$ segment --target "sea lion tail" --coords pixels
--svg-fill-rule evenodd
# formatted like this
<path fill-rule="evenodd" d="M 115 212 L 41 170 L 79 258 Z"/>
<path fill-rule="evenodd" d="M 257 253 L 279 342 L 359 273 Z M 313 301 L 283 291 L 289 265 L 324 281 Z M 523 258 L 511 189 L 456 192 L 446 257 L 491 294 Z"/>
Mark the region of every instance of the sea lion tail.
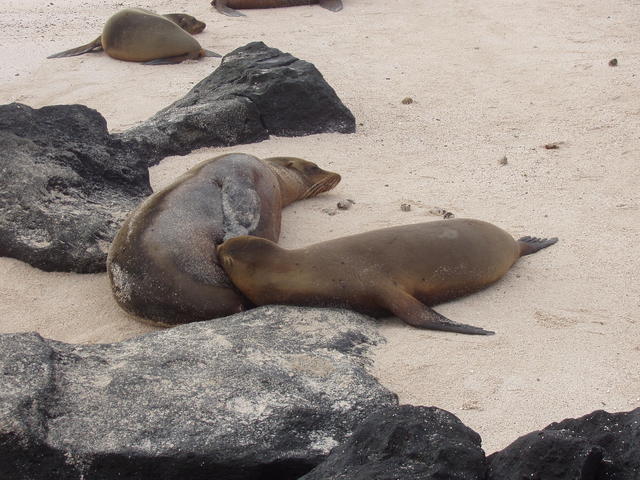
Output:
<path fill-rule="evenodd" d="M 53 54 L 47 57 L 48 59 L 57 58 L 76 56 L 93 51 L 102 51 L 101 36 L 100 36 L 93 41 L 85 45 Z"/>
<path fill-rule="evenodd" d="M 558 239 L 557 237 L 548 238 L 542 238 L 526 236 L 518 239 L 518 244 L 520 248 L 520 256 L 523 256 L 531 254 L 557 243 Z"/>

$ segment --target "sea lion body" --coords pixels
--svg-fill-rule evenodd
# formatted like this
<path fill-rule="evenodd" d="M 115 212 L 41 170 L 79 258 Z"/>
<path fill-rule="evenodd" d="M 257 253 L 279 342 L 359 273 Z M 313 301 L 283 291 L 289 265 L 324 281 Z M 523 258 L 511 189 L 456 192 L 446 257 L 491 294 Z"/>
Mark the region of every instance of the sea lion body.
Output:
<path fill-rule="evenodd" d="M 202 48 L 198 42 L 190 34 L 200 33 L 207 25 L 187 14 L 175 14 L 159 15 L 147 10 L 132 8 L 122 10 L 110 17 L 105 24 L 101 36 L 88 44 L 52 55 L 47 58 L 58 58 L 78 55 L 96 50 L 104 50 L 109 56 L 121 60 L 139 62 L 168 63 L 177 63 L 185 59 L 196 59 L 202 56 L 213 56 L 217 55 Z"/>
<path fill-rule="evenodd" d="M 322 7 L 335 12 L 342 10 L 343 7 L 342 0 L 212 0 L 211 4 L 220 12 L 228 16 L 245 16 L 242 13 L 237 11 L 237 9 L 253 9 L 272 8 L 298 6 L 318 4 Z"/>
<path fill-rule="evenodd" d="M 488 334 L 493 333 L 477 327 L 456 323 L 432 310 L 430 306 L 481 290 L 501 278 L 521 255 L 528 254 L 555 243 L 557 239 L 542 240 L 526 237 L 517 242 L 506 231 L 486 222 L 469 219 L 454 219 L 381 229 L 324 242 L 294 250 L 286 250 L 269 241 L 244 236 L 231 239 L 218 247 L 218 256 L 225 270 L 236 287 L 255 304 L 282 304 L 341 307 L 377 316 L 390 312 L 414 326 L 474 334 Z"/>
<path fill-rule="evenodd" d="M 128 217 L 115 237 L 108 255 L 107 268 L 114 296 L 120 305 L 130 313 L 156 323 L 170 325 L 223 316 L 241 311 L 251 305 L 232 285 L 217 260 L 216 245 L 233 236 L 249 234 L 277 241 L 280 231 L 281 209 L 293 201 L 315 195 L 333 188 L 341 180 L 339 175 L 321 169 L 311 162 L 287 157 L 279 157 L 262 160 L 246 154 L 228 154 L 200 163 L 167 187 L 150 196 Z"/>

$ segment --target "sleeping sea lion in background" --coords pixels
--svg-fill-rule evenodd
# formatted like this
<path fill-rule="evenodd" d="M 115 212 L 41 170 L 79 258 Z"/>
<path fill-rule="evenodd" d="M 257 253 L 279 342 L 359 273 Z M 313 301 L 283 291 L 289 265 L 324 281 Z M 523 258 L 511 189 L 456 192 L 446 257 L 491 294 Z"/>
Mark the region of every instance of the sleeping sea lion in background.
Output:
<path fill-rule="evenodd" d="M 283 7 L 298 6 L 314 4 L 318 4 L 322 7 L 335 12 L 342 10 L 343 7 L 342 0 L 212 0 L 211 4 L 220 12 L 228 16 L 246 16 L 235 9 L 251 9 L 266 8 Z"/>
<path fill-rule="evenodd" d="M 108 254 L 107 268 L 115 300 L 129 313 L 166 326 L 223 316 L 239 312 L 252 305 L 232 285 L 217 260 L 216 246 L 231 237 L 250 234 L 277 241 L 280 233 L 281 209 L 294 201 L 312 197 L 335 187 L 340 182 L 340 175 L 321 169 L 314 163 L 292 157 L 275 157 L 262 160 L 247 154 L 228 154 L 200 163 L 165 188 L 153 194 L 131 213 L 115 236 Z"/>
<path fill-rule="evenodd" d="M 159 15 L 143 9 L 125 9 L 111 16 L 105 24 L 102 34 L 92 42 L 85 45 L 51 55 L 46 58 L 58 58 L 75 56 L 90 52 L 103 50 L 111 57 L 126 61 L 145 62 L 149 64 L 163 64 L 178 63 L 186 59 L 195 59 L 205 56 L 212 56 L 219 57 L 219 54 L 203 49 L 200 45 L 190 34 L 197 34 L 204 30 L 206 24 L 187 14 L 173 14 Z"/>
<path fill-rule="evenodd" d="M 218 247 L 218 257 L 231 280 L 240 291 L 256 305 L 277 304 L 342 307 L 377 316 L 390 312 L 411 325 L 422 328 L 482 335 L 494 333 L 481 328 L 454 322 L 434 311 L 429 306 L 453 299 L 482 289 L 501 278 L 520 256 L 528 255 L 557 242 L 557 238 L 543 239 L 524 237 L 516 241 L 505 231 L 489 223 L 470 219 L 454 219 L 387 228 L 336 239 L 293 250 L 285 250 L 269 240 L 247 236 L 230 239 Z"/>

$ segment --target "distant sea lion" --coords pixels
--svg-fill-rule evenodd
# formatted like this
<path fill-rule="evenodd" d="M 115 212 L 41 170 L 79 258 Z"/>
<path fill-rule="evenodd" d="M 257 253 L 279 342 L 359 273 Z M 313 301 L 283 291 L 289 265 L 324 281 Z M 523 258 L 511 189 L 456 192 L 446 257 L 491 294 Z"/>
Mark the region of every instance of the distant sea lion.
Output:
<path fill-rule="evenodd" d="M 280 232 L 281 209 L 294 201 L 315 196 L 331 189 L 340 182 L 340 175 L 320 169 L 316 164 L 298 158 L 276 157 L 262 160 L 246 154 L 227 154 L 198 164 L 170 185 L 149 197 L 129 216 L 115 236 L 108 255 L 107 268 L 115 300 L 128 312 L 156 323 L 171 325 L 223 316 L 241 311 L 251 305 L 232 285 L 217 260 L 216 245 L 233 236 L 250 234 L 277 241 Z"/>
<path fill-rule="evenodd" d="M 245 15 L 235 9 L 253 9 L 266 8 L 283 7 L 298 6 L 314 4 L 318 4 L 322 7 L 335 12 L 342 10 L 343 7 L 342 0 L 212 0 L 211 4 L 221 13 L 230 16 L 243 16 Z"/>
<path fill-rule="evenodd" d="M 225 270 L 236 287 L 256 305 L 277 304 L 342 307 L 377 316 L 390 312 L 411 325 L 422 328 L 483 335 L 494 333 L 481 328 L 454 322 L 432 310 L 430 306 L 480 290 L 502 277 L 519 257 L 530 254 L 555 243 L 558 238 L 544 239 L 524 237 L 517 241 L 500 228 L 480 220 L 452 219 L 376 230 L 320 243 L 296 250 L 285 250 L 269 240 L 247 236 L 242 236 L 228 240 L 218 247 L 218 256 Z"/>
<path fill-rule="evenodd" d="M 125 61 L 144 62 L 151 64 L 161 64 L 178 63 L 186 59 L 195 59 L 205 56 L 220 56 L 219 54 L 203 49 L 200 45 L 190 34 L 197 34 L 204 30 L 206 24 L 187 14 L 173 14 L 159 15 L 143 9 L 124 9 L 108 19 L 103 29 L 102 35 L 85 45 L 51 55 L 46 58 L 57 58 L 75 56 L 90 52 L 103 50 L 111 57 Z"/>

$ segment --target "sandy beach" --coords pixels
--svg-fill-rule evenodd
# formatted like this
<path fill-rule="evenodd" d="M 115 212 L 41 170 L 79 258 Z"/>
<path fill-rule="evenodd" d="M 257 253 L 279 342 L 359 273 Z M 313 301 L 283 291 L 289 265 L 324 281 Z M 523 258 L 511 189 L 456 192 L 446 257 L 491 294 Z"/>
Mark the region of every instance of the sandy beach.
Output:
<path fill-rule="evenodd" d="M 106 19 L 123 7 L 142 7 L 161 13 L 186 12 L 207 23 L 207 29 L 196 37 L 205 48 L 224 54 L 256 39 L 314 64 L 356 117 L 357 133 L 271 139 L 255 144 L 197 150 L 185 157 L 169 157 L 150 170 L 153 189 L 159 189 L 200 161 L 228 152 L 244 152 L 261 157 L 284 155 L 305 158 L 342 175 L 343 181 L 330 193 L 294 204 L 284 211 L 281 244 L 290 248 L 387 226 L 434 220 L 433 207 L 494 223 L 514 235 L 558 236 L 559 244 L 520 260 L 502 280 L 485 291 L 435 308 L 451 319 L 496 331 L 491 338 L 412 329 L 393 317 L 378 322 L 387 342 L 376 350 L 373 373 L 405 403 L 437 406 L 452 412 L 481 435 L 487 454 L 503 448 L 519 436 L 553 422 L 598 410 L 625 411 L 640 406 L 640 209 L 640 5 L 634 0 L 601 2 L 496 0 L 474 1 L 344 0 L 344 10 L 336 14 L 316 6 L 244 11 L 248 16 L 235 19 L 218 14 L 207 1 L 53 0 L 4 0 L 0 26 L 0 103 L 21 102 L 35 108 L 55 104 L 84 104 L 101 112 L 113 133 L 132 127 L 179 98 L 217 67 L 221 59 L 209 58 L 166 66 L 148 66 L 111 59 L 104 52 L 48 61 L 47 55 L 90 42 L 99 35 Z M 71 343 L 106 343 L 122 340 L 154 330 L 122 311 L 113 300 L 106 274 L 45 273 L 15 259 L 0 257 L 0 333 L 36 331 L 46 337 Z M 345 197 L 356 201 L 351 209 L 330 215 L 325 212 Z M 410 212 L 400 211 L 403 203 L 412 205 Z"/>

